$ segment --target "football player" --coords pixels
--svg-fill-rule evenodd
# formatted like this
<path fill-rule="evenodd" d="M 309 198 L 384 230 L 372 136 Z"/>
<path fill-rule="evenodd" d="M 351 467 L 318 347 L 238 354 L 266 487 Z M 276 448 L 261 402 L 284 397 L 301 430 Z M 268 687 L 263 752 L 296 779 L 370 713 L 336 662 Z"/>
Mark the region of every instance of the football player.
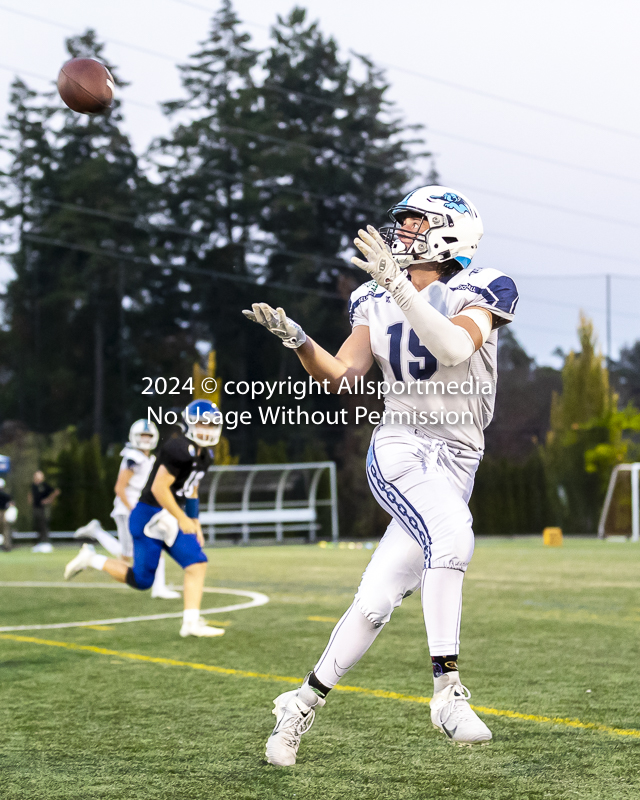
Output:
<path fill-rule="evenodd" d="M 112 555 L 130 565 L 133 557 L 133 542 L 129 529 L 129 521 L 130 511 L 134 508 L 147 481 L 156 457 L 150 452 L 157 447 L 159 439 L 158 429 L 155 424 L 144 419 L 140 419 L 133 423 L 129 432 L 129 441 L 121 452 L 122 460 L 114 489 L 115 493 L 114 507 L 111 515 L 115 522 L 118 534 L 118 540 L 103 529 L 99 520 L 95 519 L 75 531 L 74 538 L 85 539 L 99 543 Z M 153 598 L 172 599 L 179 599 L 181 594 L 166 587 L 165 572 L 165 557 L 162 553 L 150 592 Z"/>
<path fill-rule="evenodd" d="M 388 386 L 382 423 L 375 429 L 367 458 L 367 475 L 374 497 L 393 518 L 362 579 L 354 601 L 335 628 L 323 654 L 300 688 L 283 694 L 275 700 L 276 725 L 266 745 L 268 762 L 284 767 L 295 763 L 301 735 L 311 726 L 317 709 L 325 705 L 328 693 L 369 648 L 402 599 L 420 587 L 434 683 L 431 711 L 432 723 L 454 742 L 469 744 L 491 740 L 491 732 L 469 705 L 470 692 L 461 684 L 458 663 L 463 578 L 473 552 L 474 540 L 468 502 L 484 444 L 483 430 L 492 418 L 496 387 L 497 329 L 513 319 L 518 296 L 513 279 L 494 269 L 469 268 L 484 230 L 478 213 L 469 199 L 447 187 L 431 185 L 414 190 L 389 211 L 392 225 L 378 231 L 370 225 L 354 242 L 364 257 L 351 259 L 373 279 L 352 293 L 349 312 L 353 331 L 334 358 L 279 309 L 256 303 L 245 315 L 279 337 L 285 346 L 294 349 L 306 371 L 318 381 L 328 380 L 334 392 L 367 373 L 375 359 Z"/>
<path fill-rule="evenodd" d="M 195 400 L 188 405 L 182 414 L 187 432 L 164 442 L 138 501 L 129 518 L 129 528 L 133 541 L 133 565 L 129 566 L 121 561 L 96 554 L 91 545 L 85 544 L 78 555 L 67 565 L 64 575 L 67 580 L 89 567 L 105 572 L 118 581 L 140 590 L 148 589 L 152 586 L 163 549 L 184 569 L 184 611 L 180 636 L 210 637 L 224 635 L 224 629 L 208 626 L 200 613 L 207 559 L 203 550 L 204 538 L 198 518 L 198 485 L 213 460 L 212 447 L 219 443 L 222 427 L 222 417 L 218 408 L 209 400 Z"/>

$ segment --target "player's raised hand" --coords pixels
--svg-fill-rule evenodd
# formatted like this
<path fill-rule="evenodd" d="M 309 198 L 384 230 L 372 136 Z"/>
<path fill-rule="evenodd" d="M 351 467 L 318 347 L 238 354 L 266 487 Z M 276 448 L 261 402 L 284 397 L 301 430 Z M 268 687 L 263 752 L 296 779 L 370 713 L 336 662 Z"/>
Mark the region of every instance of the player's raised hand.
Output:
<path fill-rule="evenodd" d="M 306 342 L 307 338 L 301 327 L 295 322 L 286 316 L 284 309 L 280 307 L 274 309 L 266 303 L 253 303 L 251 311 L 245 309 L 242 313 L 249 319 L 263 326 L 272 333 L 281 339 L 284 346 L 292 349 L 296 349 Z"/>
<path fill-rule="evenodd" d="M 366 271 L 382 288 L 387 288 L 397 277 L 401 275 L 402 271 L 395 261 L 389 248 L 375 228 L 369 225 L 367 231 L 359 230 L 359 237 L 354 240 L 355 245 L 365 257 L 366 262 L 354 256 L 351 261 L 354 265 Z"/>

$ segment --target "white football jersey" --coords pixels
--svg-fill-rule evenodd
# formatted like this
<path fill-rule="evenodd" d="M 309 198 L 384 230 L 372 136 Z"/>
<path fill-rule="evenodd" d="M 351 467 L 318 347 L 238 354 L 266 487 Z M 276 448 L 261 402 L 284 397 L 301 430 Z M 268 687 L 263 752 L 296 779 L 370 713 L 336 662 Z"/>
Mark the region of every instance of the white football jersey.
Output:
<path fill-rule="evenodd" d="M 369 326 L 372 353 L 382 372 L 385 385 L 385 423 L 407 424 L 419 429 L 428 436 L 445 440 L 448 444 L 481 452 L 484 448 L 484 430 L 492 419 L 495 402 L 498 333 L 495 327 L 485 344 L 466 361 L 454 367 L 443 367 L 421 342 L 391 295 L 372 280 L 352 292 L 349 308 L 351 326 Z M 477 269 L 460 270 L 452 277 L 433 282 L 421 292 L 436 309 L 451 319 L 467 307 L 475 306 L 488 309 L 501 325 L 513 321 L 518 295 L 514 280 L 493 268 Z"/>
<path fill-rule="evenodd" d="M 120 454 L 122 458 L 119 473 L 128 470 L 134 472 L 125 490 L 126 496 L 131 508 L 135 507 L 155 462 L 155 455 L 146 455 L 141 451 L 129 445 L 125 445 Z M 116 496 L 114 502 L 112 516 L 119 515 L 128 515 L 129 511 L 120 498 Z"/>

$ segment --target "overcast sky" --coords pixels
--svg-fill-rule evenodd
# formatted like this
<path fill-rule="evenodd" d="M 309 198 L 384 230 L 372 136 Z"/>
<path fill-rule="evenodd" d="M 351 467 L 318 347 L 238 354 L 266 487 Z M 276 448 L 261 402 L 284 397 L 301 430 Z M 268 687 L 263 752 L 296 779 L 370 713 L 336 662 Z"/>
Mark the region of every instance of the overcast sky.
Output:
<path fill-rule="evenodd" d="M 486 231 L 474 264 L 495 267 L 513 275 L 522 296 L 513 329 L 524 347 L 542 363 L 559 364 L 552 354 L 557 347 L 567 350 L 576 345 L 575 328 L 581 307 L 592 317 L 605 348 L 605 274 L 612 273 L 612 337 L 614 358 L 620 347 L 640 339 L 640 317 L 636 310 L 640 279 L 640 256 L 636 245 L 640 232 L 640 105 L 638 101 L 640 4 L 637 0 L 540 0 L 532 5 L 503 0 L 441 2 L 410 0 L 398 4 L 380 0 L 309 0 L 303 4 L 325 32 L 335 37 L 345 57 L 350 50 L 365 54 L 387 69 L 391 95 L 408 122 L 424 123 L 426 139 L 444 183 L 465 192 L 479 208 Z M 16 73 L 38 90 L 47 87 L 40 75 L 54 80 L 65 57 L 63 37 L 92 25 L 107 44 L 107 55 L 131 85 L 122 93 L 127 128 L 138 152 L 143 152 L 151 138 L 168 130 L 156 103 L 182 94 L 175 64 L 183 62 L 207 33 L 210 15 L 219 5 L 213 0 L 56 0 L 0 0 L 0 118 L 6 115 L 9 84 Z M 294 5 L 287 0 L 235 0 L 235 7 L 258 48 L 267 46 L 270 24 Z"/>

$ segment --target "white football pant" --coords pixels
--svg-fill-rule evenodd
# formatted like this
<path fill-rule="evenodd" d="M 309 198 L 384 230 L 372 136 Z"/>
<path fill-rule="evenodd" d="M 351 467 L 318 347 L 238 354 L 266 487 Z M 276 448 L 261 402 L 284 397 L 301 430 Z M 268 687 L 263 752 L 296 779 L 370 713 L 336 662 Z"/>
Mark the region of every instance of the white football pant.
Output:
<path fill-rule="evenodd" d="M 116 525 L 118 536 L 122 549 L 122 556 L 126 558 L 133 558 L 134 551 L 133 546 L 133 540 L 129 528 L 129 514 L 115 514 L 112 515 Z"/>
<path fill-rule="evenodd" d="M 353 604 L 334 629 L 329 643 L 314 670 L 319 681 L 330 689 L 362 657 L 403 599 L 421 587 L 423 611 L 431 656 L 458 654 L 463 577 L 473 552 L 472 518 L 467 504 L 480 456 L 468 451 L 454 451 L 443 441 L 429 438 L 410 426 L 380 426 L 374 433 L 367 461 L 369 483 L 377 500 L 393 517 L 363 576 Z"/>

